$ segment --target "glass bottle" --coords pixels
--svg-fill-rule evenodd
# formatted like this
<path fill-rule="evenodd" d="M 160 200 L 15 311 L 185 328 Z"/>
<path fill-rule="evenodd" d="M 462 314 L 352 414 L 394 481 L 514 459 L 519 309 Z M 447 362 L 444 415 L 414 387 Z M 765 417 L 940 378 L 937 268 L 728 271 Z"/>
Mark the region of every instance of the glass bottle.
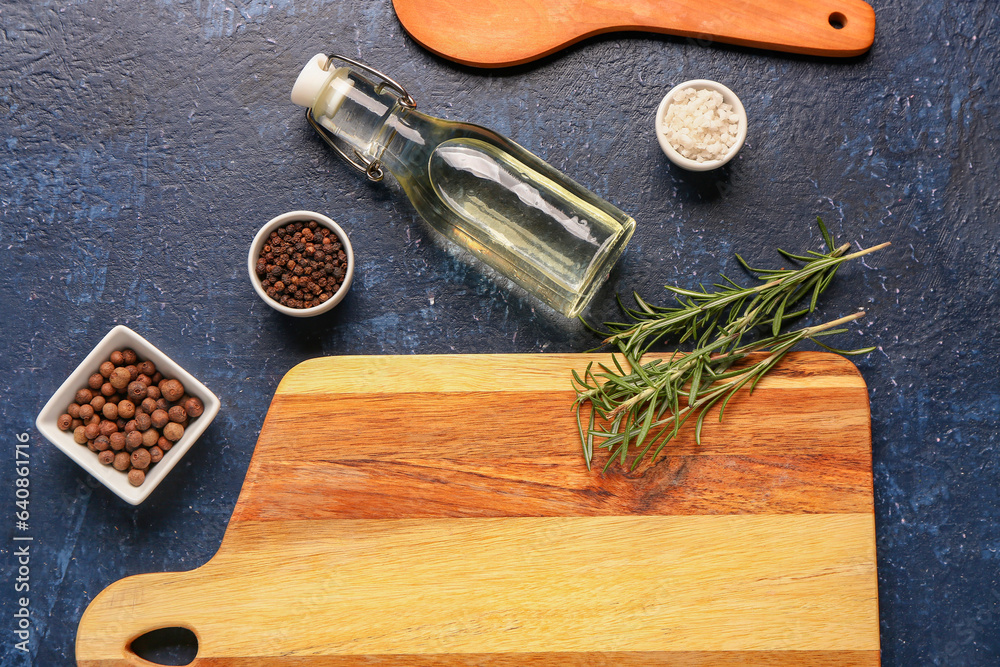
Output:
<path fill-rule="evenodd" d="M 307 107 L 306 117 L 327 143 L 372 180 L 382 180 L 384 166 L 398 181 L 416 209 L 431 226 L 561 313 L 573 318 L 583 310 L 608 275 L 634 231 L 634 219 L 592 193 L 518 145 L 489 129 L 467 123 L 444 120 L 415 111 L 413 100 L 402 87 L 384 75 L 356 61 L 341 56 L 318 54 L 303 68 L 292 90 L 292 102 Z M 336 59 L 354 67 L 332 67 Z"/>

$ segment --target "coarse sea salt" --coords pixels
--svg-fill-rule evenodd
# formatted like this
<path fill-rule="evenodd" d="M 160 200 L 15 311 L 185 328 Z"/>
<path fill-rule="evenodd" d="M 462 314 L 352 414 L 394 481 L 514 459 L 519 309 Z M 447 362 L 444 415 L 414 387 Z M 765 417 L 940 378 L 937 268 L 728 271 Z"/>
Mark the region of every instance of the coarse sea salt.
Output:
<path fill-rule="evenodd" d="M 723 159 L 738 138 L 739 118 L 732 105 L 725 103 L 722 94 L 717 91 L 690 87 L 676 92 L 666 110 L 663 125 L 664 133 L 671 146 L 684 157 L 700 163 Z"/>

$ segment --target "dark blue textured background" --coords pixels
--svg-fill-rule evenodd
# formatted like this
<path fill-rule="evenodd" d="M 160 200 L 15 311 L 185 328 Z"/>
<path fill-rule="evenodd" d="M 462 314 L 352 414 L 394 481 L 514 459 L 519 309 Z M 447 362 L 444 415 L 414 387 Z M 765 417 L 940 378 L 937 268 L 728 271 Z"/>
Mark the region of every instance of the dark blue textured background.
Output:
<path fill-rule="evenodd" d="M 287 94 L 301 65 L 315 52 L 335 50 L 377 66 L 405 83 L 423 111 L 496 128 L 635 216 L 639 227 L 618 270 L 590 313 L 597 320 L 614 314 L 612 291 L 633 289 L 658 300 L 665 282 L 691 286 L 734 267 L 736 250 L 758 265 L 776 264 L 775 244 L 797 251 L 820 244 L 813 218 L 821 215 L 840 239 L 866 245 L 891 240 L 893 247 L 844 270 L 823 301 L 821 316 L 832 318 L 864 306 L 870 313 L 840 343 L 880 348 L 857 363 L 869 385 L 872 409 L 882 642 L 884 665 L 999 665 L 1000 656 L 1000 492 L 997 270 L 1000 28 L 993 0 L 872 0 L 879 20 L 875 45 L 868 55 L 846 61 L 815 59 L 635 34 L 598 38 L 534 64 L 495 73 L 460 67 L 427 54 L 404 34 L 388 0 L 2 1 L 0 5 L 0 290 L 4 345 L 0 353 L 0 461 L 0 664 L 71 665 L 76 624 L 89 601 L 113 580 L 139 572 L 192 569 L 215 553 L 231 514 L 272 392 L 283 374 L 298 362 L 317 355 L 584 351 L 596 342 L 584 329 L 497 285 L 435 240 L 394 184 L 368 184 L 318 142 Z M 128 507 L 41 438 L 32 425 L 39 408 L 94 344 L 117 322 L 135 328 L 207 384 L 222 399 L 222 411 L 204 437 L 144 505 Z M 246 248 L 259 225 L 278 213 L 301 207 L 327 213 L 348 230 L 357 254 L 356 283 L 345 301 L 328 316 L 310 321 L 286 319 L 267 308 L 251 290 L 246 273 Z M 666 89 L 688 78 L 718 79 L 738 92 L 751 118 L 747 145 L 731 167 L 709 175 L 684 174 L 668 164 L 651 133 L 653 112 Z M 31 602 L 35 631 L 29 656 L 14 650 L 13 445 L 19 432 L 31 436 L 32 529 Z"/>

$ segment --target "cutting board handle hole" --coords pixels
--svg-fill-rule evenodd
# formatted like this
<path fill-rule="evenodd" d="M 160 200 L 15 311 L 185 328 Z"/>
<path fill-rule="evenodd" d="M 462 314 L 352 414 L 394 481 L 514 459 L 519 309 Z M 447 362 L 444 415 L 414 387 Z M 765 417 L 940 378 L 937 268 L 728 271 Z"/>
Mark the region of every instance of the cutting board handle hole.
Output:
<path fill-rule="evenodd" d="M 834 29 L 840 30 L 847 26 L 847 19 L 845 15 L 839 12 L 835 12 L 830 14 L 829 19 L 829 23 Z"/>
<path fill-rule="evenodd" d="M 148 632 L 131 641 L 130 650 L 144 660 L 156 665 L 178 666 L 191 664 L 197 656 L 198 644 L 196 635 L 190 629 L 179 627 L 169 627 Z"/>

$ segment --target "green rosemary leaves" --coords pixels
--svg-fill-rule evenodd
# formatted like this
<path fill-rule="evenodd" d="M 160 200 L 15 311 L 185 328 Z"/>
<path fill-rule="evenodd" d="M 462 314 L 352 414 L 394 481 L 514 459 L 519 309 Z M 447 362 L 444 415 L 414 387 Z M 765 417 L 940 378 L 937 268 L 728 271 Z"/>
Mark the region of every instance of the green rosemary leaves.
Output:
<path fill-rule="evenodd" d="M 834 352 L 850 355 L 867 353 L 875 349 L 839 350 L 823 344 L 817 339 L 847 331 L 839 326 L 864 316 L 862 311 L 822 324 L 786 331 L 786 323 L 815 309 L 818 297 L 827 288 L 841 264 L 891 245 L 886 243 L 848 254 L 849 244 L 837 247 L 821 220 L 817 221 L 829 251 L 797 255 L 778 249 L 783 258 L 802 264 L 799 269 L 753 269 L 737 254 L 740 265 L 763 282 L 749 289 L 723 276 L 725 284 L 714 284 L 714 291 L 670 288 L 677 305 L 653 306 L 634 293 L 635 309 L 620 305 L 630 322 L 606 324 L 604 345 L 615 345 L 618 353 L 612 355 L 613 367 L 589 365 L 582 376 L 574 371 L 573 382 L 577 395 L 574 404 L 585 461 L 590 468 L 595 446 L 610 450 L 605 470 L 614 462 L 634 469 L 645 460 L 653 460 L 689 419 L 695 419 L 695 436 L 699 443 L 703 425 L 710 410 L 717 405 L 720 422 L 731 398 L 744 387 L 752 392 L 757 383 L 795 346 L 806 339 Z M 672 352 L 668 358 L 647 360 L 643 358 L 655 344 L 668 339 L 679 345 L 687 343 L 694 348 L 688 352 Z M 585 428 L 583 411 L 586 403 L 591 405 Z"/>

